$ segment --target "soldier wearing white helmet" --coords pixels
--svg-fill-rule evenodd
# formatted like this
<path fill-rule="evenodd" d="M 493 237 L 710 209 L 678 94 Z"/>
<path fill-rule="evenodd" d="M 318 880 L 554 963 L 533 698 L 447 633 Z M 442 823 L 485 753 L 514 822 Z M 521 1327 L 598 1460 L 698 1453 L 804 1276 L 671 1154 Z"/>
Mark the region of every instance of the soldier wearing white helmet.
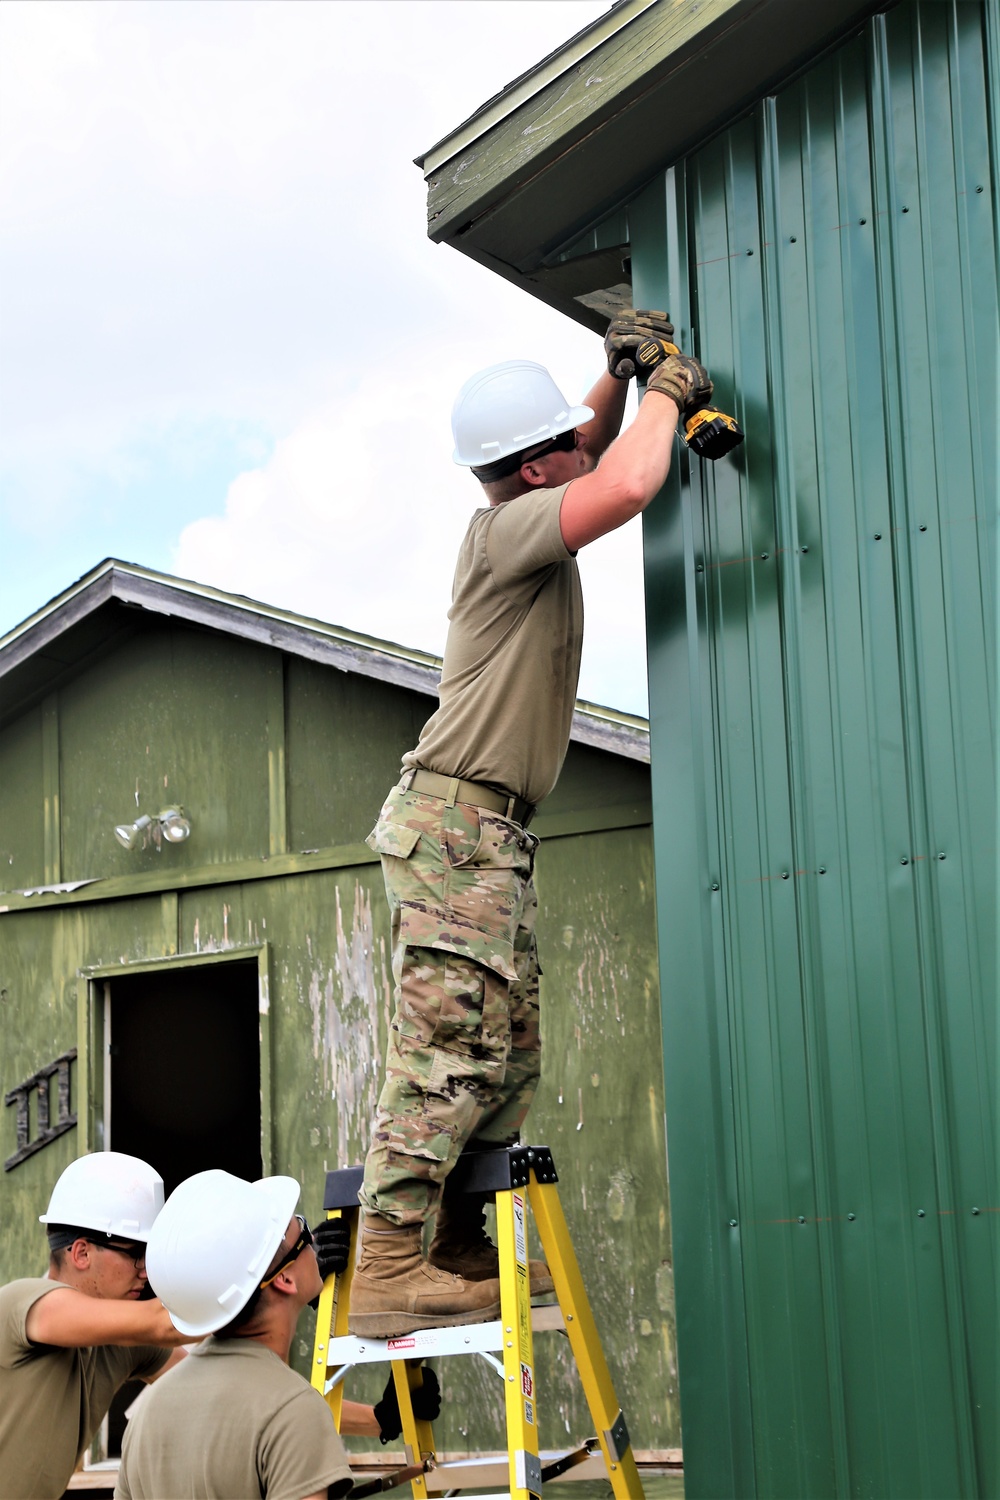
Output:
<path fill-rule="evenodd" d="M 251 1496 L 312 1500 L 349 1493 L 352 1482 L 345 1452 L 325 1401 L 287 1362 L 301 1310 L 319 1295 L 323 1282 L 310 1229 L 295 1211 L 300 1189 L 294 1179 L 278 1175 L 250 1184 L 219 1169 L 190 1177 L 175 1190 L 157 1220 L 147 1248 L 150 1279 L 179 1331 L 203 1340 L 178 1369 L 143 1398 L 127 1427 L 116 1496 L 123 1500 L 163 1500 L 163 1496 L 184 1496 L 191 1500 L 245 1500 Z M 374 1408 L 345 1400 L 342 1415 L 343 1431 L 390 1441 L 400 1435 L 399 1411 L 391 1378 L 381 1402 Z M 415 1409 L 427 1419 L 437 1416 L 440 1402 L 436 1378 L 427 1370 Z"/>
<path fill-rule="evenodd" d="M 712 383 L 698 362 L 671 352 L 651 374 L 637 417 L 618 441 L 628 381 L 640 348 L 675 349 L 667 314 L 627 311 L 611 325 L 605 344 L 609 367 L 578 407 L 566 401 L 545 368 L 528 360 L 508 361 L 475 374 L 460 391 L 453 410 L 454 459 L 478 478 L 487 504 L 474 513 L 458 556 L 438 709 L 407 756 L 368 842 L 380 854 L 391 915 L 396 999 L 382 1090 L 365 1167 L 362 1256 L 352 1284 L 350 1330 L 359 1336 L 394 1337 L 424 1326 L 484 1321 L 500 1315 L 497 1249 L 485 1235 L 482 1203 L 448 1191 L 448 1178 L 461 1152 L 514 1144 L 540 1077 L 540 1048 L 533 867 L 537 839 L 527 830 L 536 806 L 554 787 L 568 746 L 583 639 L 583 602 L 576 560 L 578 549 L 624 524 L 646 507 L 665 483 L 678 415 L 707 402 Z M 544 1264 L 530 1266 L 532 1291 L 551 1291 L 552 1281 Z M 421 1251 L 423 1223 L 437 1213 L 427 1261 Z"/>
<path fill-rule="evenodd" d="M 0 1289 L 0 1493 L 9 1500 L 53 1500 L 62 1495 L 79 1460 L 107 1412 L 117 1390 L 131 1379 L 152 1381 L 184 1354 L 177 1346 L 186 1341 L 158 1300 L 146 1300 L 145 1245 L 163 1201 L 163 1181 L 147 1163 L 126 1154 L 107 1152 L 85 1156 L 71 1163 L 58 1179 L 42 1221 L 47 1227 L 50 1257 L 48 1276 L 16 1280 Z"/>

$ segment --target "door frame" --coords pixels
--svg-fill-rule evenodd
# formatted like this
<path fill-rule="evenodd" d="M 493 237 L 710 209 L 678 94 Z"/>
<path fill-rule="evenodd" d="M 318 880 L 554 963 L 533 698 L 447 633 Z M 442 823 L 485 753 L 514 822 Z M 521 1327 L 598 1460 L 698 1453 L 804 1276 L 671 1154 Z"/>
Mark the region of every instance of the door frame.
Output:
<path fill-rule="evenodd" d="M 78 1076 L 85 1082 L 86 1098 L 78 1103 L 78 1125 L 81 1153 L 107 1150 L 105 1122 L 109 1088 L 110 1058 L 106 1030 L 108 988 L 113 978 L 144 973 L 169 972 L 224 963 L 257 961 L 260 1077 L 260 1150 L 263 1176 L 271 1175 L 273 1158 L 272 1057 L 270 1005 L 270 944 L 266 942 L 209 952 L 190 952 L 116 963 L 87 966 L 78 970 L 78 977 L 86 982 L 78 987 Z"/>

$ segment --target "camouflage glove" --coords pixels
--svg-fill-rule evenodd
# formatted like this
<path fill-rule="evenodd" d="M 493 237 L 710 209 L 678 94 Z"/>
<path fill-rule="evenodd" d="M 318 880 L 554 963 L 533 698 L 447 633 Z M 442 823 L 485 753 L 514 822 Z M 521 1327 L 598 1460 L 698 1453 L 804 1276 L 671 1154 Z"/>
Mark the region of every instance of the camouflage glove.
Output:
<path fill-rule="evenodd" d="M 350 1246 L 350 1226 L 345 1219 L 320 1220 L 312 1231 L 316 1256 L 320 1273 L 324 1281 L 332 1274 L 341 1275 L 347 1268 Z"/>
<path fill-rule="evenodd" d="M 391 1373 L 381 1399 L 373 1408 L 375 1417 L 380 1426 L 380 1442 L 384 1445 L 399 1438 L 403 1429 L 393 1375 Z M 415 1418 L 419 1420 L 433 1421 L 439 1416 L 441 1403 L 438 1377 L 431 1368 L 422 1367 L 422 1384 L 411 1391 L 411 1402 Z"/>
<path fill-rule="evenodd" d="M 713 384 L 706 369 L 693 358 L 678 354 L 669 356 L 655 368 L 649 376 L 646 388 L 665 394 L 675 401 L 682 415 L 691 414 L 709 403 L 713 392 Z"/>
<path fill-rule="evenodd" d="M 610 322 L 604 343 L 610 373 L 618 379 L 629 379 L 636 371 L 635 350 L 650 338 L 672 343 L 674 330 L 667 313 L 658 311 L 626 309 Z"/>

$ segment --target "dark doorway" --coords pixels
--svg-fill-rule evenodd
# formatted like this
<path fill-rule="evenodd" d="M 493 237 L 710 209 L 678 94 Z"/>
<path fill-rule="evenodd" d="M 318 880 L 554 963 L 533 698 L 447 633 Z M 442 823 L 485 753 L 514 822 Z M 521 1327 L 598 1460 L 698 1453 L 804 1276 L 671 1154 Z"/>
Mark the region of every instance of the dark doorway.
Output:
<path fill-rule="evenodd" d="M 110 1034 L 109 1148 L 144 1158 L 162 1175 L 167 1193 L 195 1172 L 218 1166 L 250 1181 L 262 1175 L 258 967 L 255 959 L 118 976 L 108 982 Z"/>
<path fill-rule="evenodd" d="M 258 966 L 255 960 L 236 961 L 118 976 L 106 982 L 110 1047 L 108 1147 L 147 1160 L 163 1177 L 167 1194 L 191 1174 L 216 1166 L 251 1181 L 262 1175 Z M 145 1387 L 131 1381 L 117 1395 L 108 1414 L 106 1454 L 110 1458 L 120 1456 L 126 1409 Z"/>

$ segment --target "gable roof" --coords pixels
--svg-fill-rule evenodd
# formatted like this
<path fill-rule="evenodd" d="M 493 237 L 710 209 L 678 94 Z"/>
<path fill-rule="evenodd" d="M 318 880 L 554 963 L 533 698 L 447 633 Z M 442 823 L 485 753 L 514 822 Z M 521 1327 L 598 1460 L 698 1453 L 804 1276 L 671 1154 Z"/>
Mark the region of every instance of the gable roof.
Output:
<path fill-rule="evenodd" d="M 169 618 L 194 627 L 217 631 L 348 672 L 375 679 L 437 698 L 442 658 L 273 607 L 251 599 L 113 559 L 108 558 L 0 639 L 0 726 L 9 721 L 84 668 L 88 662 L 134 631 L 151 615 Z M 635 760 L 649 762 L 648 721 L 578 699 L 572 727 L 573 741 Z"/>

